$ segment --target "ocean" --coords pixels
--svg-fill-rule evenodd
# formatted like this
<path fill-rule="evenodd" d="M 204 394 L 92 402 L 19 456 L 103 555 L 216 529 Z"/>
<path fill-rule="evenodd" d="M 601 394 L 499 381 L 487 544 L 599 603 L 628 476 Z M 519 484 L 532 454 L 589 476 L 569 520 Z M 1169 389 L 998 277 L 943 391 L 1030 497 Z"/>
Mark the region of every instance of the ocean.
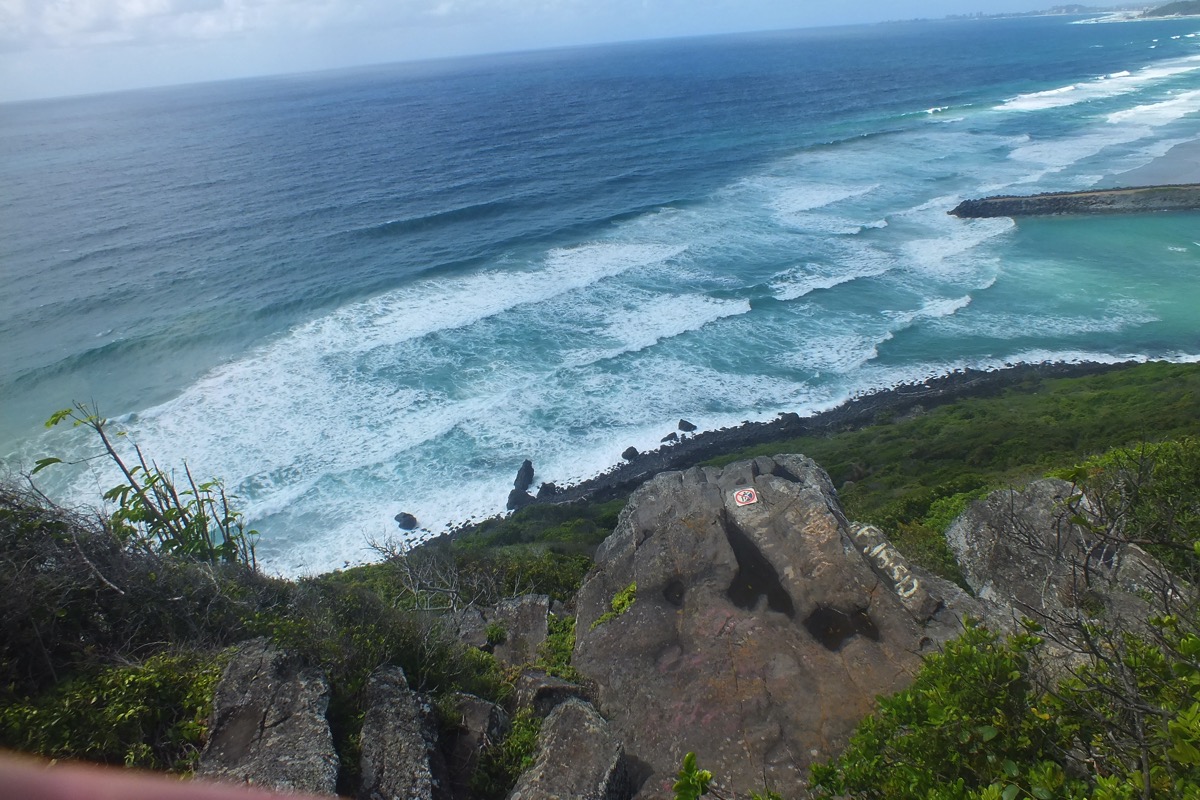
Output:
<path fill-rule="evenodd" d="M 0 105 L 0 452 L 12 470 L 49 455 L 80 459 L 98 449 L 79 429 L 43 430 L 42 420 L 75 400 L 91 402 L 160 463 L 223 479 L 260 535 L 259 558 L 267 570 L 295 576 L 370 559 L 369 541 L 401 535 L 392 516 L 410 511 L 427 534 L 502 511 L 520 461 L 532 458 L 538 482 L 570 483 L 608 469 L 628 446 L 651 449 L 685 417 L 703 429 L 829 408 L 857 394 L 959 369 L 1053 360 L 1200 359 L 1200 225 L 1195 214 L 962 221 L 945 213 L 966 197 L 1121 185 L 1121 176 L 1200 136 L 1200 19 L 1089 25 L 1081 17 L 918 22 L 637 43 L 418 63 Z M 46 490 L 66 503 L 92 503 L 117 479 L 92 461 L 39 473 Z"/>

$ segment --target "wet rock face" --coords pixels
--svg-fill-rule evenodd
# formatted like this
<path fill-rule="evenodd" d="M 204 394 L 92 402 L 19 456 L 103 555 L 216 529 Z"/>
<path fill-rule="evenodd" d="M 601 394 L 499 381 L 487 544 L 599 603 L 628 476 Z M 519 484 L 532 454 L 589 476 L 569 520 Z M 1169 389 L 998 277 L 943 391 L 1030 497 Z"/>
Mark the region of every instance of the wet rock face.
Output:
<path fill-rule="evenodd" d="M 837 752 L 858 722 L 872 710 L 875 696 L 902 688 L 918 666 L 923 630 L 918 620 L 855 542 L 824 471 L 802 456 L 776 456 L 728 466 L 662 474 L 634 494 L 617 527 L 597 553 L 597 567 L 579 592 L 575 666 L 596 686 L 596 703 L 623 742 L 628 755 L 649 777 L 639 796 L 666 796 L 684 754 L 693 750 L 725 789 L 743 792 L 768 786 L 786 796 L 800 796 L 809 763 Z M 636 582 L 636 600 L 627 611 L 592 628 L 592 623 L 611 608 L 612 598 Z"/>
<path fill-rule="evenodd" d="M 314 669 L 301 669 L 297 660 L 269 646 L 265 638 L 244 643 L 226 669 L 214 695 L 210 739 L 201 756 L 197 775 L 285 791 L 333 795 L 336 789 L 338 761 L 326 717 L 330 689 L 324 676 Z"/>

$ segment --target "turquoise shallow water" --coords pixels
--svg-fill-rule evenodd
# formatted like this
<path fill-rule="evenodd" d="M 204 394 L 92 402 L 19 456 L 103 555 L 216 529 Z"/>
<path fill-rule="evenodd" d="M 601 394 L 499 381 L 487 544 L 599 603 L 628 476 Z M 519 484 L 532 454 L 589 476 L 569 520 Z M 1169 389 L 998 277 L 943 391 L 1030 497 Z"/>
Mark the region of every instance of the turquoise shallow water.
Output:
<path fill-rule="evenodd" d="M 366 539 L 396 533 L 392 515 L 409 510 L 429 529 L 501 510 L 517 466 L 532 457 L 540 480 L 573 481 L 606 469 L 626 446 L 654 447 L 682 416 L 706 428 L 831 406 L 856 393 L 959 368 L 1051 359 L 1200 358 L 1200 227 L 1194 215 L 962 221 L 945 214 L 964 197 L 1106 186 L 1200 132 L 1200 26 L 1193 20 L 1101 25 L 1054 19 L 919 23 L 675 41 L 421 64 L 0 106 L 0 404 L 0 444 L 14 464 L 50 453 L 85 455 L 89 444 L 70 431 L 40 432 L 39 421 L 73 399 L 94 399 L 158 460 L 225 477 L 264 536 L 259 550 L 268 566 L 292 574 L 366 558 Z M 110 478 L 87 469 L 47 476 L 63 499 L 91 498 Z"/>

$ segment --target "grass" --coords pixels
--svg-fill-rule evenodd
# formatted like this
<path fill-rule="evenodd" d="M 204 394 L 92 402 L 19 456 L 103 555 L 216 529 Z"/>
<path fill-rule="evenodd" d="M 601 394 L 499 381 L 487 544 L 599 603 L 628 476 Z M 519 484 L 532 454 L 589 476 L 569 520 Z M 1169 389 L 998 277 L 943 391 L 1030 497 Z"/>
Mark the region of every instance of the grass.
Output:
<path fill-rule="evenodd" d="M 1032 378 L 990 397 L 967 397 L 948 405 L 896 419 L 882 418 L 875 425 L 830 435 L 802 437 L 735 451 L 705 462 L 717 466 L 762 455 L 800 452 L 814 459 L 830 474 L 849 517 L 881 526 L 904 554 L 943 576 L 957 580 L 953 560 L 941 539 L 948 508 L 938 503 L 960 496 L 960 501 L 991 489 L 1018 484 L 1117 446 L 1184 437 L 1200 432 L 1200 365 L 1149 363 L 1093 376 L 1049 379 Z"/>

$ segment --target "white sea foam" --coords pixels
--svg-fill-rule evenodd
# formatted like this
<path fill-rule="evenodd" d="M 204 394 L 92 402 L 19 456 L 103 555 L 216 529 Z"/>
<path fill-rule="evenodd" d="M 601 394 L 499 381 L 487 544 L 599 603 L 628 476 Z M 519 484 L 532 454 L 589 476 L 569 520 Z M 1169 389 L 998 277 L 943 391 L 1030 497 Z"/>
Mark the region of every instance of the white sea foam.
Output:
<path fill-rule="evenodd" d="M 856 280 L 882 275 L 890 269 L 890 263 L 884 261 L 881 254 L 881 261 L 855 269 L 847 265 L 836 270 L 813 264 L 800 265 L 777 275 L 769 284 L 774 298 L 784 301 L 796 300 L 818 290 L 830 289 Z"/>
<path fill-rule="evenodd" d="M 1141 125 L 1156 127 L 1168 124 L 1200 110 L 1200 89 L 1181 93 L 1163 101 L 1137 106 L 1107 115 L 1107 121 L 1112 124 L 1135 122 Z"/>
<path fill-rule="evenodd" d="M 1148 125 L 1129 125 L 1125 124 L 1102 129 L 1094 128 L 1090 132 L 1068 137 L 1034 141 L 1013 149 L 1008 157 L 1012 160 L 1038 166 L 1039 170 L 1020 181 L 1025 183 L 1036 182 L 1048 174 L 1060 172 L 1073 165 L 1116 145 L 1126 145 L 1153 135 L 1153 128 Z"/>
<path fill-rule="evenodd" d="M 912 233 L 900 246 L 901 262 L 907 269 L 926 275 L 942 278 L 951 278 L 974 275 L 982 264 L 978 259 L 963 259 L 963 255 L 1013 230 L 1016 224 L 1009 218 L 981 220 L 960 220 L 946 214 L 946 210 L 954 207 L 962 198 L 946 196 L 935 198 L 902 214 L 921 223 L 927 234 Z"/>
<path fill-rule="evenodd" d="M 538 302 L 638 267 L 645 267 L 677 257 L 685 251 L 687 246 L 629 243 L 593 243 L 570 248 L 559 248 L 548 253 L 540 269 L 486 271 L 458 278 L 430 279 L 344 308 L 302 327 L 291 338 L 311 346 L 336 350 L 346 347 L 360 351 L 474 323 L 518 306 Z"/>
<path fill-rule="evenodd" d="M 770 204 L 777 214 L 786 217 L 829 206 L 850 199 L 862 197 L 878 189 L 879 183 L 862 186 L 831 184 L 806 184 L 798 186 L 788 186 L 773 197 Z"/>
<path fill-rule="evenodd" d="M 1075 83 L 1052 89 L 1018 95 L 995 107 L 997 110 L 1029 112 L 1060 108 L 1085 102 L 1110 98 L 1136 91 L 1150 85 L 1200 69 L 1200 64 L 1194 56 L 1162 64 L 1145 67 L 1135 72 L 1123 71 L 1101 76 L 1089 81 Z"/>
<path fill-rule="evenodd" d="M 970 305 L 973 299 L 969 294 L 961 297 L 936 297 L 928 299 L 918 309 L 901 311 L 886 311 L 882 312 L 893 320 L 891 333 L 907 328 L 922 320 L 932 320 L 955 315 L 959 311 Z"/>
<path fill-rule="evenodd" d="M 892 337 L 889 332 L 875 337 L 863 333 L 845 332 L 823 332 L 804 341 L 799 352 L 786 354 L 780 362 L 790 368 L 820 376 L 824 373 L 849 374 L 878 357 L 878 346 Z"/>
<path fill-rule="evenodd" d="M 619 307 L 607 307 L 604 312 L 604 336 L 617 343 L 616 347 L 585 350 L 580 356 L 568 360 L 568 365 L 579 366 L 629 353 L 639 352 L 659 343 L 702 328 L 721 319 L 749 313 L 751 309 L 749 301 L 742 299 L 719 299 L 694 295 L 690 296 L 649 296 L 639 302 L 628 302 Z"/>
<path fill-rule="evenodd" d="M 937 326 L 940 330 L 953 335 L 975 335 L 1004 340 L 1028 338 L 1032 336 L 1068 337 L 1081 334 L 1114 333 L 1158 321 L 1158 317 L 1150 313 L 1139 313 L 1129 310 L 1123 312 L 1114 308 L 1111 313 L 1095 317 L 1061 316 L 1056 317 L 1045 314 L 997 313 L 973 314 L 969 320 L 944 319 L 938 321 Z"/>

